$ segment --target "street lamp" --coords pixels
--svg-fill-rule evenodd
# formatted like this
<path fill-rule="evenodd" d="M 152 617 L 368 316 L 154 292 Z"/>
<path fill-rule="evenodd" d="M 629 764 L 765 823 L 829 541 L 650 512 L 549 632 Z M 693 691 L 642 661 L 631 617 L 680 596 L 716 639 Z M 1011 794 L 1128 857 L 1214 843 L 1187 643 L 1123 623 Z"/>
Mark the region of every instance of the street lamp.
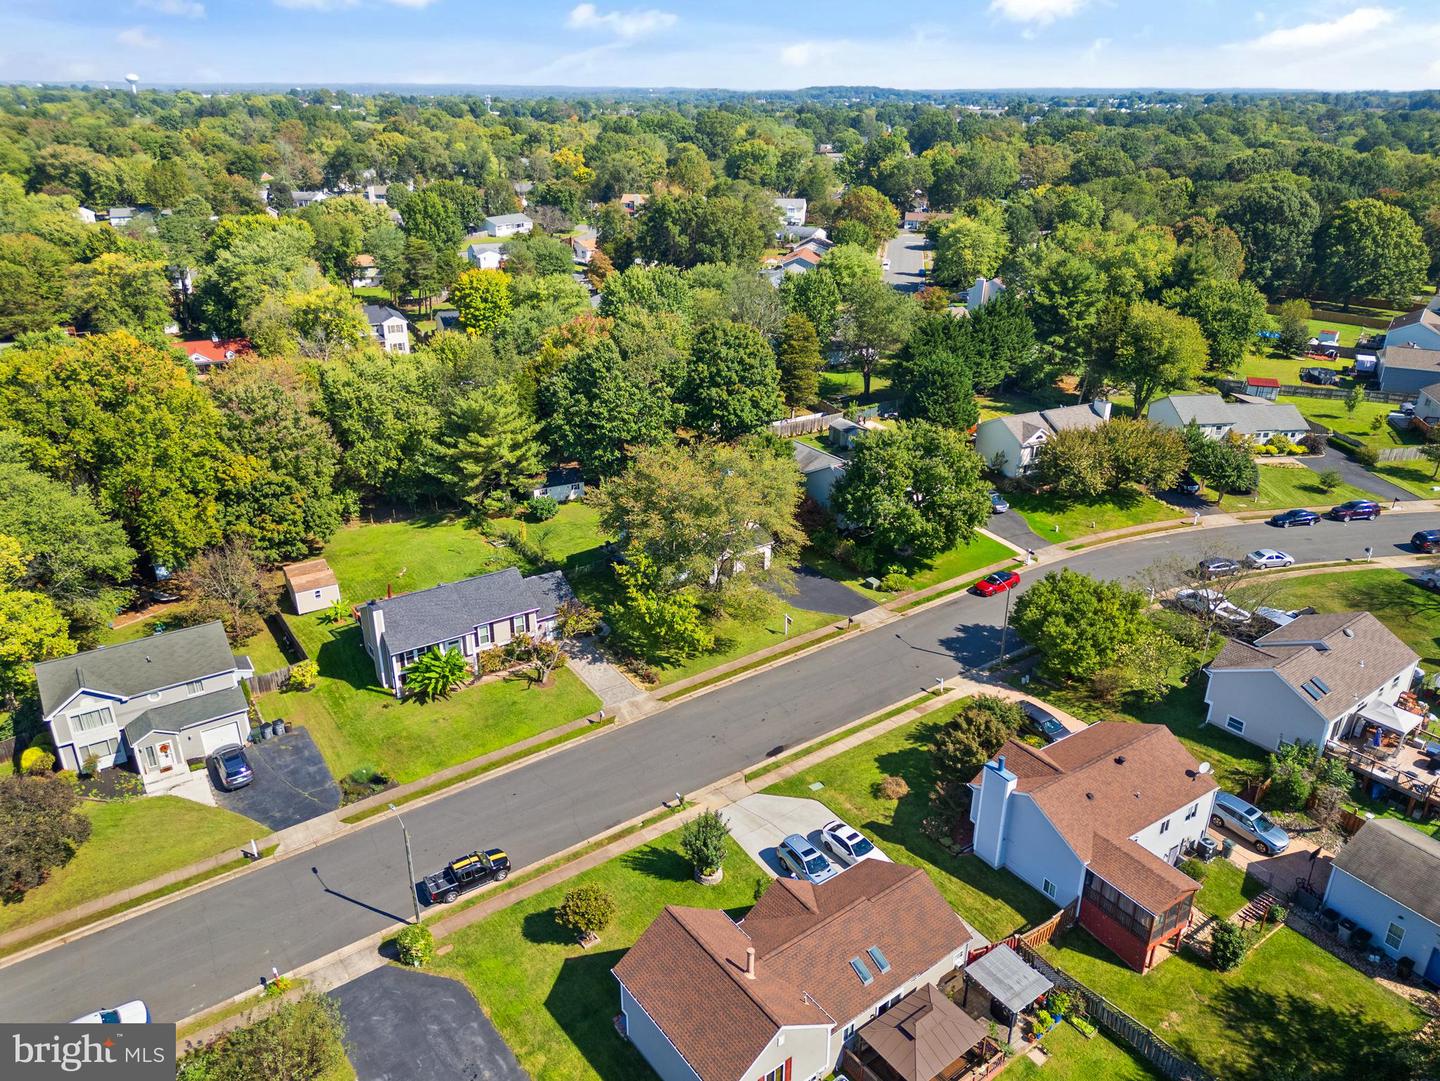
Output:
<path fill-rule="evenodd" d="M 418 926 L 421 922 L 421 915 L 415 883 L 416 882 L 410 840 L 408 831 L 394 803 L 388 803 L 388 809 L 395 813 L 395 817 L 401 826 L 404 841 L 408 875 L 409 889 L 414 910 L 414 923 Z"/>

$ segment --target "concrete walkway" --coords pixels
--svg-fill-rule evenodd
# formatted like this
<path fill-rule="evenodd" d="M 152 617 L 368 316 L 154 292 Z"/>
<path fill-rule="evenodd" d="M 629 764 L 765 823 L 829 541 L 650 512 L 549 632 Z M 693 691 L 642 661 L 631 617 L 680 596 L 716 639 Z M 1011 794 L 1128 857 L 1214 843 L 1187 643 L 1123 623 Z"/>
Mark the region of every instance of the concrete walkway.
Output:
<path fill-rule="evenodd" d="M 644 691 L 638 687 L 614 665 L 606 659 L 592 638 L 567 641 L 564 646 L 572 672 L 600 698 L 607 712 L 614 712 L 620 705 L 645 695 Z"/>

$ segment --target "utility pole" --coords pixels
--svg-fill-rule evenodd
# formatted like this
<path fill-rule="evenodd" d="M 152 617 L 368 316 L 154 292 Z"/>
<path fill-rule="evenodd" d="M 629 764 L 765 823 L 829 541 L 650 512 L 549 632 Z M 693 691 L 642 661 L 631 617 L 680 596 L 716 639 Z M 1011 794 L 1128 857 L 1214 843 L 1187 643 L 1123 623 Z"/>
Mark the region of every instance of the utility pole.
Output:
<path fill-rule="evenodd" d="M 401 826 L 405 849 L 408 875 L 409 889 L 414 911 L 414 923 L 418 926 L 421 922 L 421 916 L 418 898 L 411 846 L 408 831 L 394 803 L 388 803 L 388 809 L 395 813 L 395 817 Z"/>

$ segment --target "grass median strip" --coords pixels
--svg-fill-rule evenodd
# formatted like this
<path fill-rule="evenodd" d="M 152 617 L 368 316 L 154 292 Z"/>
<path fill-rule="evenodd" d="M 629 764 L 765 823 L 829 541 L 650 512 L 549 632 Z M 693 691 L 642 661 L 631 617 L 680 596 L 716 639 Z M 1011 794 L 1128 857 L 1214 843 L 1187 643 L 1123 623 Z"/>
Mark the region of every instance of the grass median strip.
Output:
<path fill-rule="evenodd" d="M 279 1001 L 280 995 L 268 995 L 262 990 L 240 1000 L 199 1015 L 177 1028 L 176 1039 L 178 1043 L 225 1021 L 245 1014 L 268 1003 L 275 1003 Z M 308 985 L 308 980 L 297 979 L 290 982 L 287 992 L 303 991 Z"/>
<path fill-rule="evenodd" d="M 756 660 L 660 697 L 661 702 L 671 702 L 703 689 L 771 663 L 791 656 L 802 651 L 829 641 L 846 633 L 849 628 L 836 628 L 811 640 Z"/>
<path fill-rule="evenodd" d="M 783 757 L 771 760 L 744 774 L 745 781 L 749 782 L 855 734 L 884 722 L 935 699 L 935 695 L 929 691 L 878 715 L 865 720 L 799 749 Z"/>
<path fill-rule="evenodd" d="M 501 758 L 397 797 L 388 802 L 401 805 L 431 794 L 566 743 L 583 735 L 597 731 L 614 724 L 614 718 L 610 717 L 594 724 L 567 732 L 552 739 Z M 388 805 L 379 805 L 341 818 L 342 823 L 354 824 L 368 819 L 388 809 Z"/>

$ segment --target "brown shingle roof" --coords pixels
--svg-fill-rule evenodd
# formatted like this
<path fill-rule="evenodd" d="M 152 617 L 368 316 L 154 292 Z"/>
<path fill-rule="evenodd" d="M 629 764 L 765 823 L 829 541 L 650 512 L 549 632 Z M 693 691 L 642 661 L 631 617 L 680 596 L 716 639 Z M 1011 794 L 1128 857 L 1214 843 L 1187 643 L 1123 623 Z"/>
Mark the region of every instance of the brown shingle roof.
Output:
<path fill-rule="evenodd" d="M 911 992 L 892 1008 L 860 1029 L 857 1035 L 906 1081 L 931 1081 L 983 1040 L 987 1034 L 987 1026 L 966 1014 L 932 984 L 927 984 Z"/>
<path fill-rule="evenodd" d="M 1306 614 L 1258 639 L 1253 647 L 1229 641 L 1209 667 L 1212 671 L 1236 668 L 1273 670 L 1329 721 L 1342 715 L 1404 668 L 1419 661 L 1418 655 L 1369 612 Z M 1303 689 L 1303 685 L 1318 676 L 1329 690 L 1317 700 Z"/>
<path fill-rule="evenodd" d="M 311 590 L 338 585 L 338 580 L 324 558 L 315 559 L 287 565 L 283 568 L 287 584 L 293 591 Z"/>
<path fill-rule="evenodd" d="M 627 953 L 613 972 L 704 1081 L 736 1081 L 781 1026 L 845 1023 L 911 979 L 966 947 L 974 933 L 951 909 L 921 869 L 869 859 L 817 887 L 790 879 L 777 880 L 738 925 L 718 911 L 668 907 Z M 874 979 L 864 985 L 848 962 L 856 956 L 864 959 Z M 883 974 L 865 951 L 878 947 L 891 967 Z M 747 946 L 757 951 L 755 979 L 745 977 Z"/>

